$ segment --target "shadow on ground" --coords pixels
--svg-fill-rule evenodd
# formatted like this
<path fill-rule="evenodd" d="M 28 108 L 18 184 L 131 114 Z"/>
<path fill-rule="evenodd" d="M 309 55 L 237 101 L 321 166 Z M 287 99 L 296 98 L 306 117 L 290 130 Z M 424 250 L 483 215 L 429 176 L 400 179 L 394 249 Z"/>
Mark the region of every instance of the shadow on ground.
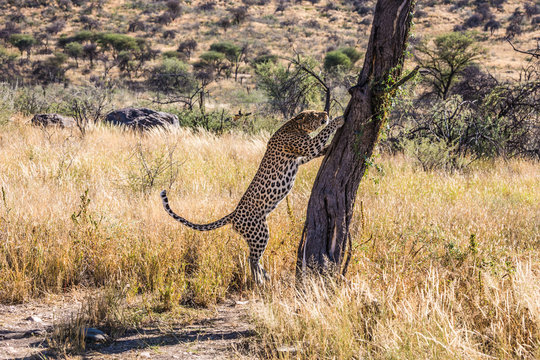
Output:
<path fill-rule="evenodd" d="M 155 351 L 151 358 L 167 359 L 172 358 L 189 358 L 196 353 L 197 359 L 212 358 L 223 358 L 232 355 L 234 344 L 240 344 L 247 339 L 256 335 L 256 333 L 249 324 L 241 321 L 232 321 L 229 316 L 206 319 L 187 326 L 170 328 L 166 330 L 154 328 L 130 330 L 120 337 L 108 342 L 100 344 L 87 344 L 87 349 L 82 355 L 84 359 L 101 358 L 135 358 L 143 351 Z M 27 356 L 13 358 L 16 360 L 29 359 L 49 359 L 64 358 L 63 354 L 58 354 L 46 349 L 37 352 L 33 352 Z M 28 346 L 34 348 L 41 348 L 45 346 L 43 338 L 39 341 L 33 342 Z"/>

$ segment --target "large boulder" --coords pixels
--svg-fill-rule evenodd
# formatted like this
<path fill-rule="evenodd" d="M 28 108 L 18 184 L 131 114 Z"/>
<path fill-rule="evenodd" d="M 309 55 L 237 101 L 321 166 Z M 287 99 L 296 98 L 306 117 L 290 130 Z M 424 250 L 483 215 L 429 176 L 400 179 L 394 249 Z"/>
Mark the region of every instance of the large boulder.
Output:
<path fill-rule="evenodd" d="M 68 117 L 60 116 L 62 115 L 51 113 L 53 114 L 36 114 L 31 120 L 31 124 L 37 126 L 52 126 L 67 127 L 71 127 L 75 125 L 74 119 Z"/>
<path fill-rule="evenodd" d="M 125 108 L 110 112 L 105 118 L 105 122 L 111 123 L 115 125 L 123 125 L 134 128 L 141 129 L 146 129 L 158 126 L 163 126 L 168 125 L 179 126 L 179 121 L 177 116 L 169 113 L 155 111 L 147 108 Z"/>

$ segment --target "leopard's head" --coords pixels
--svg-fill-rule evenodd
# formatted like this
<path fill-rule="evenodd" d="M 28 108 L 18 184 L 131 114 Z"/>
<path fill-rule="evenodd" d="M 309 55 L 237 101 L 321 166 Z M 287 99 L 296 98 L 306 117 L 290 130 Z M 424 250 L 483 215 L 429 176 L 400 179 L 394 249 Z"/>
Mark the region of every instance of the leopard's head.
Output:
<path fill-rule="evenodd" d="M 309 133 L 315 131 L 320 127 L 328 124 L 329 119 L 328 115 L 325 111 L 305 110 L 292 119 L 292 120 L 296 122 L 301 129 Z"/>

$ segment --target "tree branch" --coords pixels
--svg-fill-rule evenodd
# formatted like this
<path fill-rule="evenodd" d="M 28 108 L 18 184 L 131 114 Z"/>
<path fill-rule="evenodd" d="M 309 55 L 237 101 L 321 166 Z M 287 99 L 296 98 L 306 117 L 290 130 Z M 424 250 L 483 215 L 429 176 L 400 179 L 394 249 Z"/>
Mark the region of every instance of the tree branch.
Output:
<path fill-rule="evenodd" d="M 506 38 L 506 41 L 510 44 L 514 51 L 525 54 L 530 55 L 536 58 L 540 58 L 540 48 L 537 44 L 537 48 L 535 50 L 531 50 L 525 51 L 517 49 L 514 45 L 509 38 Z"/>

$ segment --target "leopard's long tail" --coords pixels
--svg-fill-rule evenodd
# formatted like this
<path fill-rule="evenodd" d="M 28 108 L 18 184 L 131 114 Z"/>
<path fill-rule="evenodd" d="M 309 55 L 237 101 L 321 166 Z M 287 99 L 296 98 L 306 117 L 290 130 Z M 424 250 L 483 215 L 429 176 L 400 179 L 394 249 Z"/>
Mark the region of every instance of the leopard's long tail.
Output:
<path fill-rule="evenodd" d="M 207 231 L 215 229 L 223 226 L 231 222 L 231 219 L 234 213 L 232 213 L 214 222 L 207 224 L 195 224 L 179 216 L 170 208 L 169 203 L 167 196 L 166 190 L 163 190 L 160 195 L 161 196 L 163 205 L 167 213 L 176 220 L 183 224 L 196 230 L 203 231 Z"/>

